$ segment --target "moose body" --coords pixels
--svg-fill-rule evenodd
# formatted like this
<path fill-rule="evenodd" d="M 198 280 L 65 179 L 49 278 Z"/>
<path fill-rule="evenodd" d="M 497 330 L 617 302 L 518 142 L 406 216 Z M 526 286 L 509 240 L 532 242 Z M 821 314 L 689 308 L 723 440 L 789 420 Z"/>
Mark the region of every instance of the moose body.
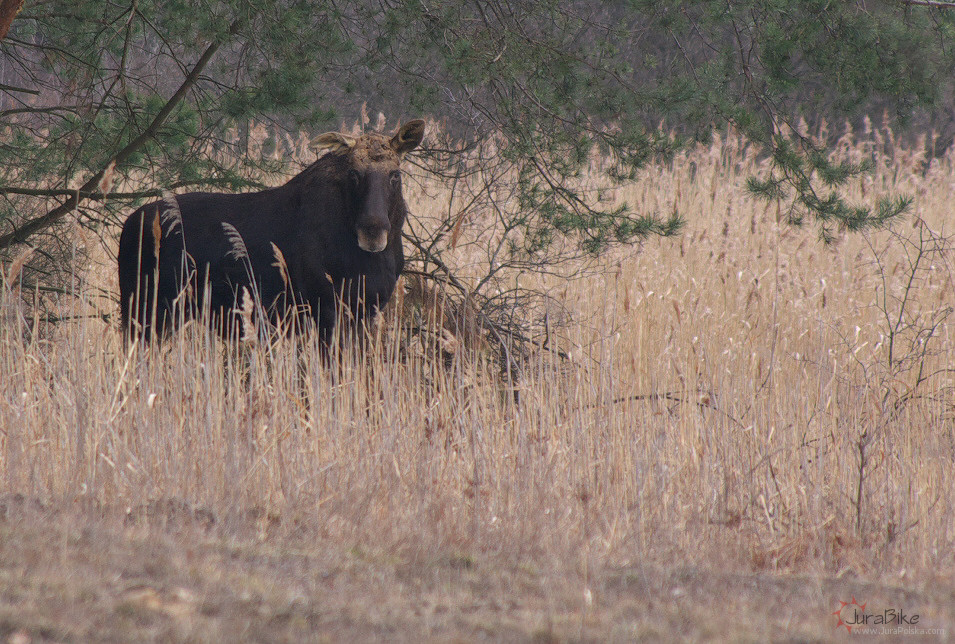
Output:
<path fill-rule="evenodd" d="M 122 323 L 126 334 L 148 338 L 154 333 L 166 334 L 182 319 L 192 318 L 208 307 L 211 322 L 225 335 L 235 332 L 236 309 L 245 306 L 244 298 L 256 295 L 261 306 L 274 320 L 312 318 L 325 342 L 331 339 L 340 301 L 358 324 L 388 302 L 404 264 L 400 234 L 407 212 L 401 189 L 399 164 L 402 156 L 420 143 L 424 129 L 423 121 L 411 120 L 391 138 L 372 132 L 355 138 L 334 132 L 319 136 L 312 144 L 329 152 L 282 186 L 255 193 L 236 194 L 188 193 L 142 206 L 126 220 L 121 234 L 118 257 Z"/>

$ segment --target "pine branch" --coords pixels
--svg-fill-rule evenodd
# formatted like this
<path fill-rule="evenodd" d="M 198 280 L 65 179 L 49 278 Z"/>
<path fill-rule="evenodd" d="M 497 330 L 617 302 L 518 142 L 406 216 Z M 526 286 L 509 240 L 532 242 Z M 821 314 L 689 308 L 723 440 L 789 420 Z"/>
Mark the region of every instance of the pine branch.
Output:
<path fill-rule="evenodd" d="M 177 106 L 182 102 L 191 88 L 195 85 L 203 71 L 221 45 L 221 41 L 215 41 L 207 47 L 177 90 L 143 132 L 118 152 L 107 164 L 76 191 L 71 191 L 71 195 L 64 203 L 45 214 L 27 222 L 22 226 L 0 237 L 0 252 L 15 244 L 24 242 L 31 236 L 47 228 L 75 209 L 86 194 L 93 192 L 106 172 L 108 168 L 122 164 L 152 138 Z M 235 34 L 240 24 L 238 21 L 231 25 L 229 33 Z"/>

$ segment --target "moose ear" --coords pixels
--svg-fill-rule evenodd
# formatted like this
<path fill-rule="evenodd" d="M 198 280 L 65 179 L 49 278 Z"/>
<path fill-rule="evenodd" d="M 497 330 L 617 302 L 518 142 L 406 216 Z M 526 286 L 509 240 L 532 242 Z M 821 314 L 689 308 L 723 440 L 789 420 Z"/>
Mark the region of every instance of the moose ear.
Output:
<path fill-rule="evenodd" d="M 404 124 L 397 132 L 390 141 L 391 148 L 401 156 L 417 147 L 423 139 L 425 124 L 423 120 L 419 119 L 415 119 Z"/>
<path fill-rule="evenodd" d="M 357 141 L 356 138 L 337 132 L 328 132 L 318 136 L 310 141 L 310 148 L 316 151 L 327 150 L 333 153 L 341 153 L 353 147 Z"/>

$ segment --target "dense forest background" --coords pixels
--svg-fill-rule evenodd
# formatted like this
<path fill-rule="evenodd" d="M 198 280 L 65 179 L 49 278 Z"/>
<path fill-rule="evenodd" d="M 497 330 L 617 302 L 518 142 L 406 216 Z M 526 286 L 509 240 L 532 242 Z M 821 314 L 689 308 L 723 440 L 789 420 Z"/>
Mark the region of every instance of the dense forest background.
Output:
<path fill-rule="evenodd" d="M 464 154 L 492 141 L 478 164 L 504 163 L 521 198 L 523 255 L 547 256 L 553 240 L 568 240 L 588 254 L 650 234 L 671 234 L 679 230 L 682 214 L 638 213 L 627 207 L 604 208 L 581 196 L 576 181 L 594 151 L 607 156 L 606 177 L 625 184 L 648 162 L 665 161 L 689 141 L 707 140 L 714 128 L 734 127 L 773 158 L 770 172 L 750 182 L 754 194 L 785 203 L 791 222 L 816 221 L 827 239 L 839 228 L 860 229 L 887 221 L 906 210 L 903 201 L 886 201 L 871 209 L 843 201 L 838 187 L 867 168 L 832 158 L 826 148 L 844 127 L 872 117 L 911 136 L 925 135 L 931 157 L 949 148 L 955 135 L 953 16 L 949 3 L 900 0 L 841 2 L 556 2 L 322 2 L 239 0 L 196 3 L 146 0 L 81 2 L 50 1 L 24 4 L 0 45 L 0 253 L 51 230 L 72 212 L 90 226 L 101 226 L 132 202 L 165 189 L 246 189 L 255 185 L 255 172 L 284 170 L 268 152 L 293 144 L 279 133 L 317 132 L 381 112 L 391 124 L 412 116 L 430 116 L 445 133 L 421 157 L 434 172 L 462 176 Z M 263 156 L 248 155 L 249 131 L 259 123 L 275 127 Z"/>
<path fill-rule="evenodd" d="M 276 3 L 272 12 L 249 16 L 251 23 L 242 29 L 249 40 L 217 52 L 217 62 L 205 73 L 229 103 L 227 115 L 271 120 L 285 128 L 327 129 L 359 120 L 362 112 L 390 115 L 395 121 L 410 114 L 428 114 L 443 123 L 452 134 L 465 138 L 480 128 L 479 118 L 451 93 L 439 94 L 439 89 L 453 83 L 456 64 L 465 65 L 466 50 L 458 61 L 440 59 L 433 41 L 451 35 L 438 16 L 423 10 L 419 20 L 399 26 L 424 32 L 429 37 L 415 39 L 416 33 L 401 34 L 394 40 L 407 48 L 419 47 L 407 61 L 394 60 L 395 43 L 384 41 L 398 4 L 362 2 L 340 5 Z M 60 11 L 55 2 L 29 3 L 14 23 L 0 59 L 0 109 L 6 119 L 45 106 L 57 105 L 64 111 L 82 99 L 102 99 L 116 89 L 100 84 L 98 93 L 80 85 L 67 60 L 86 45 L 102 45 L 101 59 L 72 60 L 91 75 L 112 73 L 123 76 L 124 86 L 134 80 L 143 92 L 169 97 L 178 89 L 189 49 L 228 26 L 228 6 L 189 8 L 172 3 L 150 8 L 149 3 L 70 3 L 70 11 Z M 764 53 L 763 64 L 784 65 L 793 83 L 787 88 L 785 105 L 814 125 L 823 119 L 838 129 L 845 118 L 856 125 L 864 115 L 884 118 L 910 132 L 934 130 L 938 135 L 930 152 L 937 155 L 955 138 L 955 101 L 950 84 L 930 73 L 951 63 L 950 45 L 944 41 L 944 2 L 922 4 L 899 0 L 846 4 L 877 15 L 887 26 L 902 30 L 924 27 L 926 32 L 908 34 L 912 69 L 868 69 L 874 91 L 907 75 L 916 95 L 904 96 L 902 92 L 845 94 L 842 82 L 829 74 L 856 70 L 823 66 L 824 59 L 813 60 L 798 51 L 800 33 L 789 33 L 789 46 Z M 627 69 L 627 81 L 636 88 L 657 87 L 672 80 L 674 69 L 702 66 L 732 43 L 737 27 L 727 11 L 725 28 L 684 42 L 660 16 L 688 17 L 701 13 L 708 3 L 661 3 L 652 11 L 635 3 L 577 2 L 554 14 L 541 14 L 552 21 L 527 28 L 534 31 L 563 28 L 581 50 L 597 51 L 606 46 L 601 37 L 616 34 L 613 53 Z M 782 18 L 794 22 L 824 13 L 827 3 L 801 3 L 781 15 L 772 2 L 761 12 L 742 2 L 752 12 L 747 37 L 763 21 L 770 24 Z M 648 104 L 640 115 L 643 126 L 687 130 L 687 125 L 668 106 Z M 573 82 L 574 69 L 547 69 L 548 60 L 526 60 L 526 74 L 551 72 L 553 81 Z M 876 33 L 869 42 L 872 64 L 894 54 Z M 465 12 L 456 48 L 467 50 L 479 28 L 468 31 Z M 514 21 L 528 12 L 527 3 L 484 3 L 506 9 Z M 162 27 L 183 29 L 182 15 L 196 18 L 190 29 L 178 34 L 161 32 Z M 501 42 L 500 56 L 507 56 L 507 32 L 481 35 Z M 478 4 L 437 3 L 448 11 L 473 9 Z M 575 34 L 554 21 L 561 17 L 574 22 Z M 279 42 L 256 42 L 256 29 Z M 820 24 L 820 37 L 835 38 L 828 25 Z M 934 90 L 916 84 L 930 80 L 942 81 Z M 283 25 L 289 25 L 288 42 L 281 42 Z M 313 63 L 314 67 L 291 68 L 297 62 Z M 733 70 L 744 76 L 741 60 Z M 256 13 L 254 3 L 247 3 L 250 14 Z M 931 95 L 931 105 L 920 101 Z"/>

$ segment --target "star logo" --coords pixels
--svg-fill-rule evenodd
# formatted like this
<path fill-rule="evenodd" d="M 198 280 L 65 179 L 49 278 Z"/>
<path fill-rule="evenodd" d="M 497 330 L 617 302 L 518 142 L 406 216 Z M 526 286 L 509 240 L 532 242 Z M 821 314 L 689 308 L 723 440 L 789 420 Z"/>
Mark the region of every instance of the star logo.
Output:
<path fill-rule="evenodd" d="M 840 607 L 835 611 L 832 614 L 837 616 L 838 622 L 836 626 L 836 630 L 840 627 L 845 627 L 851 635 L 852 626 L 859 622 L 854 622 L 850 625 L 843 620 L 842 612 L 848 607 L 856 606 L 860 612 L 865 610 L 866 603 L 859 604 L 853 595 L 851 602 L 840 601 Z"/>

